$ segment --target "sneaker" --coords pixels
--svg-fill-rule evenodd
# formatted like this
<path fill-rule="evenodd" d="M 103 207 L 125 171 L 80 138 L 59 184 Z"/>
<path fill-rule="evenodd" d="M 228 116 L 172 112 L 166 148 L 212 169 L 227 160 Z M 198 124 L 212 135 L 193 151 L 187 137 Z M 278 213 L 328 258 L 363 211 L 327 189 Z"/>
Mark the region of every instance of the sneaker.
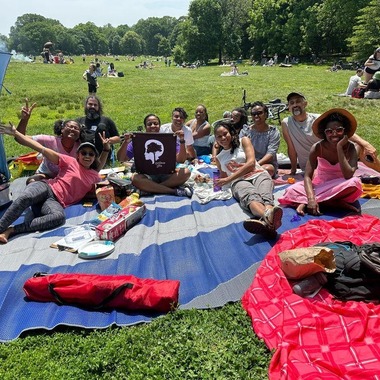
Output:
<path fill-rule="evenodd" d="M 320 272 L 306 278 L 295 285 L 293 287 L 293 292 L 298 295 L 302 297 L 306 297 L 309 296 L 315 292 L 318 292 L 322 287 L 324 285 L 327 283 L 327 277 L 324 273 Z"/>
<path fill-rule="evenodd" d="M 185 186 L 186 187 L 180 187 L 176 189 L 176 195 L 182 197 L 186 197 L 191 198 L 193 194 L 193 190 L 189 187 Z"/>
<path fill-rule="evenodd" d="M 281 207 L 277 206 L 276 205 L 273 209 L 273 227 L 276 231 L 280 226 L 281 228 L 282 222 L 283 210 Z"/>
<path fill-rule="evenodd" d="M 244 228 L 249 232 L 253 234 L 258 234 L 270 239 L 272 239 L 276 237 L 277 236 L 277 232 L 272 228 L 267 225 L 264 221 L 255 219 L 248 219 L 243 222 L 243 224 Z"/>
<path fill-rule="evenodd" d="M 264 213 L 263 219 L 266 224 L 273 229 L 276 230 L 282 225 L 282 221 L 281 221 L 283 213 L 283 211 L 281 207 L 276 206 L 272 208 L 267 208 Z"/>

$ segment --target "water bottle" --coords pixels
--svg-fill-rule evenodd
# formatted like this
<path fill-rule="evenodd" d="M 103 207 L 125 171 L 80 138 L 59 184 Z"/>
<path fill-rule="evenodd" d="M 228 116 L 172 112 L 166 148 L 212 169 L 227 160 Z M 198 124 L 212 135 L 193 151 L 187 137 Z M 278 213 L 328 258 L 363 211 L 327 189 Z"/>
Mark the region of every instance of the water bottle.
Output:
<path fill-rule="evenodd" d="M 220 173 L 218 169 L 214 169 L 213 172 L 213 191 L 216 192 L 221 190 L 221 187 L 216 185 L 215 183 L 220 177 Z"/>

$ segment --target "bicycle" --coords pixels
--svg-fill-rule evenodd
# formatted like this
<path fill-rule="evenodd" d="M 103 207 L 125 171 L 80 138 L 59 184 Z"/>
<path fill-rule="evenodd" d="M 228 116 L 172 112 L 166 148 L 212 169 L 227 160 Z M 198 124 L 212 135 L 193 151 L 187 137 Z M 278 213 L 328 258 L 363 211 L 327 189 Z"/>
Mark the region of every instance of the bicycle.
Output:
<path fill-rule="evenodd" d="M 284 103 L 282 103 L 280 99 L 275 99 L 273 100 L 263 104 L 268 108 L 268 119 L 277 120 L 278 120 L 280 126 L 281 122 L 281 119 L 280 114 L 285 111 L 288 110 L 288 105 Z M 251 108 L 252 108 L 253 103 L 247 102 L 246 99 L 246 91 L 244 88 L 243 92 L 243 96 L 242 99 L 243 103 L 242 107 L 247 111 Z M 212 128 L 215 128 L 215 126 L 224 121 L 228 121 L 231 119 L 227 119 L 223 118 L 215 121 L 212 124 Z M 249 114 L 249 120 L 251 123 L 251 117 Z"/>
<path fill-rule="evenodd" d="M 285 111 L 289 109 L 288 108 L 287 104 L 283 103 L 282 103 L 280 99 L 275 99 L 273 100 L 263 104 L 268 108 L 268 119 L 277 120 L 281 125 L 281 121 L 280 114 Z M 247 102 L 246 99 L 246 91 L 244 88 L 243 92 L 243 96 L 242 98 L 243 104 L 243 108 L 246 110 L 250 110 L 248 109 L 252 108 L 253 103 Z"/>

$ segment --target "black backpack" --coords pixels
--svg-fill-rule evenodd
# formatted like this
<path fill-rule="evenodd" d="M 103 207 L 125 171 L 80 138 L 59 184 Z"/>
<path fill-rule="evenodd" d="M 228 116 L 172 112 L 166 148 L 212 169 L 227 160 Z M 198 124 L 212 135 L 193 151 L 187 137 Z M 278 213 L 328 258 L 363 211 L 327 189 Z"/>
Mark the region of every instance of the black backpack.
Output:
<path fill-rule="evenodd" d="M 380 303 L 380 272 L 376 266 L 380 261 L 380 243 L 369 244 L 358 246 L 348 241 L 343 242 L 321 243 L 316 245 L 328 247 L 333 250 L 336 263 L 336 272 L 327 275 L 328 279 L 326 287 L 335 298 L 342 300 L 351 300 L 371 302 L 376 303 Z M 379 261 L 374 260 L 375 257 Z"/>

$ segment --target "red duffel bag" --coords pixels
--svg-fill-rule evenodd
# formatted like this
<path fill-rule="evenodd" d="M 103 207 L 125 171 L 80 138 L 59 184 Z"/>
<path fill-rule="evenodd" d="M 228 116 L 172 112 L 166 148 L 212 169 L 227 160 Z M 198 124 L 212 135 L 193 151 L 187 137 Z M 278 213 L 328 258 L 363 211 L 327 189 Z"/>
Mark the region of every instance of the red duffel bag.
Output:
<path fill-rule="evenodd" d="M 167 312 L 176 308 L 178 304 L 178 298 L 180 281 L 174 280 L 165 280 L 143 279 L 130 275 L 107 275 L 85 274 L 54 274 L 36 273 L 33 277 L 27 280 L 24 285 L 24 290 L 28 299 L 35 301 L 50 302 L 52 301 L 61 304 L 78 306 L 97 310 L 102 309 L 147 310 L 162 312 Z"/>

